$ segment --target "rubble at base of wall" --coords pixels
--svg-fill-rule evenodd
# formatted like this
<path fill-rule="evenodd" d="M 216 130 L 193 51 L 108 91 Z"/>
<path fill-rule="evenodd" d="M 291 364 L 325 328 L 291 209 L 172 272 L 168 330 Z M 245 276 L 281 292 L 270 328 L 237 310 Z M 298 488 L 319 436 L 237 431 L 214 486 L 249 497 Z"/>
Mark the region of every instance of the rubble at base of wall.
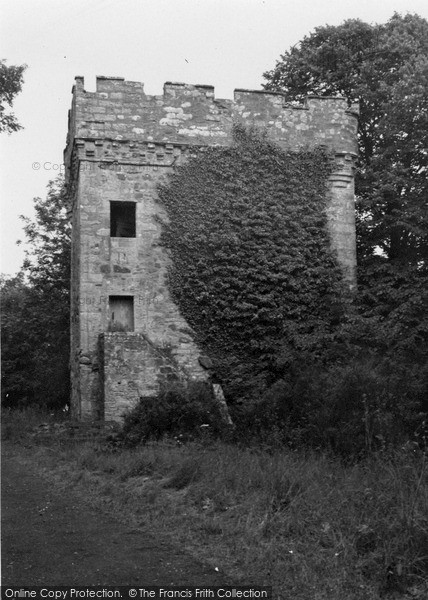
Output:
<path fill-rule="evenodd" d="M 72 420 L 68 421 L 49 423 L 43 423 L 37 426 L 29 435 L 29 439 L 35 443 L 42 443 L 52 440 L 81 443 L 86 442 L 107 441 L 118 434 L 120 427 L 117 422 L 95 421 L 97 422 L 85 422 Z"/>

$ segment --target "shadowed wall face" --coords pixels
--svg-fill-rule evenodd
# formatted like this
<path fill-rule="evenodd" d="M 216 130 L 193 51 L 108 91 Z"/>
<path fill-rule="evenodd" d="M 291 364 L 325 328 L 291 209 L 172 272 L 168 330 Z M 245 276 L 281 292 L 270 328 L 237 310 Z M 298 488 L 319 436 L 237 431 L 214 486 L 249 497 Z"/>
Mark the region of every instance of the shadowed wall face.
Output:
<path fill-rule="evenodd" d="M 346 280 L 351 288 L 355 286 L 356 261 L 354 207 L 354 161 L 357 152 L 355 107 L 349 109 L 345 99 L 309 97 L 304 107 L 285 106 L 281 94 L 235 90 L 234 100 L 216 100 L 213 87 L 167 83 L 162 96 L 146 96 L 142 83 L 98 77 L 96 93 L 84 91 L 83 78 L 76 78 L 65 155 L 68 189 L 73 221 L 71 306 L 72 410 L 75 417 L 83 419 L 120 419 L 120 412 L 134 405 L 140 396 L 151 395 L 173 370 L 176 378 L 205 380 L 209 376 L 199 363 L 200 351 L 193 339 L 193 333 L 171 299 L 166 283 L 168 257 L 160 244 L 159 217 L 166 217 L 157 201 L 157 187 L 173 169 L 201 146 L 231 144 L 233 123 L 242 123 L 262 128 L 281 148 L 294 150 L 324 144 L 334 153 L 336 166 L 330 178 L 327 215 L 331 243 L 336 252 Z M 120 394 L 119 409 L 111 409 L 120 390 L 135 390 Z"/>

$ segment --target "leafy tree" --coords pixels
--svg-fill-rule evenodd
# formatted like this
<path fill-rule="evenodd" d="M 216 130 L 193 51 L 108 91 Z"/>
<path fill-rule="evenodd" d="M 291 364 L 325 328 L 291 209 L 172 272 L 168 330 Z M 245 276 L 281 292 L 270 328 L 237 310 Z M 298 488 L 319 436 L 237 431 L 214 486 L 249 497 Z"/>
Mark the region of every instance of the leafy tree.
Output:
<path fill-rule="evenodd" d="M 359 100 L 361 108 L 359 130 L 360 164 L 356 179 L 359 252 L 360 261 L 378 254 L 380 249 L 387 259 L 413 264 L 427 259 L 427 205 L 428 183 L 427 175 L 428 99 L 426 92 L 428 84 L 428 22 L 418 15 L 394 16 L 384 25 L 370 25 L 358 20 L 349 20 L 339 26 L 320 27 L 283 55 L 273 70 L 263 74 L 267 82 L 264 88 L 283 92 L 289 101 L 300 100 L 308 94 L 329 95 L 343 95 L 351 101 Z"/>
<path fill-rule="evenodd" d="M 22 272 L 16 276 L 11 278 L 2 277 L 0 283 L 2 309 L 1 314 L 2 368 L 2 403 L 11 406 L 21 406 L 34 401 L 36 386 L 33 341 L 33 336 L 29 334 L 34 328 L 33 310 L 34 306 L 32 290 L 24 281 L 24 276 Z"/>
<path fill-rule="evenodd" d="M 63 178 L 60 176 L 48 184 L 48 190 L 46 199 L 34 198 L 34 207 L 36 215 L 34 222 L 28 217 L 20 216 L 25 225 L 24 230 L 30 249 L 26 251 L 26 256 L 23 267 L 24 271 L 28 272 L 29 281 L 37 288 L 46 292 L 59 294 L 61 298 L 68 298 L 70 275 L 71 231 L 71 224 L 66 205 L 63 190 Z"/>
<path fill-rule="evenodd" d="M 5 59 L 0 61 L 0 132 L 4 132 L 11 133 L 17 131 L 23 127 L 18 122 L 14 114 L 10 112 L 6 112 L 8 107 L 12 107 L 16 95 L 21 92 L 23 81 L 23 74 L 27 65 L 15 66 L 7 66 Z"/>
<path fill-rule="evenodd" d="M 35 198 L 36 219 L 32 221 L 26 217 L 22 217 L 25 224 L 24 230 L 31 248 L 26 253 L 22 272 L 14 278 L 3 280 L 1 287 L 3 308 L 2 317 L 3 372 L 2 379 L 3 400 L 12 406 L 30 402 L 53 406 L 65 405 L 69 396 L 69 317 L 70 223 L 64 203 L 61 178 L 50 182 L 46 199 Z"/>
<path fill-rule="evenodd" d="M 283 55 L 273 70 L 265 73 L 266 89 L 282 91 L 289 101 L 301 100 L 306 94 L 345 95 L 351 102 L 359 99 L 361 108 L 358 137 L 360 152 L 359 168 L 356 175 L 358 256 L 359 269 L 360 305 L 366 317 L 375 319 L 379 338 L 389 341 L 389 352 L 395 359 L 412 355 L 422 364 L 428 359 L 428 176 L 428 22 L 418 15 L 394 15 L 386 24 L 370 25 L 359 20 L 348 20 L 341 25 L 320 27 Z"/>

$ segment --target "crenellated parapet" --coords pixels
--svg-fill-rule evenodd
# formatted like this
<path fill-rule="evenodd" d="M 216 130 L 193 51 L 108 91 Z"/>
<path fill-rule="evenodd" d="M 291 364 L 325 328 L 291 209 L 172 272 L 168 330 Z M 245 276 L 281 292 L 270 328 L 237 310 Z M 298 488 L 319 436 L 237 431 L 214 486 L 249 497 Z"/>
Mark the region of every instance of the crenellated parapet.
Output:
<path fill-rule="evenodd" d="M 79 76 L 73 89 L 73 102 L 70 121 L 70 136 L 75 139 L 108 139 L 116 141 L 141 140 L 179 144 L 228 145 L 231 141 L 233 123 L 239 122 L 265 129 L 276 142 L 288 148 L 299 148 L 306 144 L 311 145 L 324 144 L 335 151 L 357 153 L 355 133 L 357 114 L 357 106 L 349 107 L 346 99 L 340 98 L 310 96 L 302 106 L 288 105 L 280 93 L 236 89 L 233 100 L 216 99 L 213 86 L 176 83 L 165 83 L 162 95 L 145 95 L 143 83 L 125 81 L 121 78 L 98 77 L 96 92 L 85 92 L 83 78 Z"/>

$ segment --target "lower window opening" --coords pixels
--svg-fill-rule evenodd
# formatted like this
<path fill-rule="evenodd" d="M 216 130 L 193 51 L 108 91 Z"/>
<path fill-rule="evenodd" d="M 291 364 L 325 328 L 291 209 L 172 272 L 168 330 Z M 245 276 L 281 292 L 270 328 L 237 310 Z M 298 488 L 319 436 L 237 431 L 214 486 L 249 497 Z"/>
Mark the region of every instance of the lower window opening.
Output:
<path fill-rule="evenodd" d="M 134 300 L 133 296 L 109 296 L 109 314 L 108 331 L 129 332 L 134 330 Z"/>

